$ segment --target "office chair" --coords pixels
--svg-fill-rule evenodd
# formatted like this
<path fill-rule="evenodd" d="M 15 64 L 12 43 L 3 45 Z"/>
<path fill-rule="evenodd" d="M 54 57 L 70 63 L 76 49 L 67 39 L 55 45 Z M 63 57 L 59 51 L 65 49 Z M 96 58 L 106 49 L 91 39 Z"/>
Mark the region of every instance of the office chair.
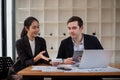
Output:
<path fill-rule="evenodd" d="M 6 79 L 8 74 L 9 68 L 12 64 L 13 66 L 13 59 L 12 61 L 11 57 L 0 57 L 0 80 L 2 79 Z"/>

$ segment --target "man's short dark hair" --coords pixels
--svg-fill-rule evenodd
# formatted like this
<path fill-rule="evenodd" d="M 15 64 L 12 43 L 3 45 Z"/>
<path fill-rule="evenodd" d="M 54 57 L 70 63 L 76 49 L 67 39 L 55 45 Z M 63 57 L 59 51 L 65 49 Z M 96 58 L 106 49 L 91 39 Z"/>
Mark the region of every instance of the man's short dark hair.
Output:
<path fill-rule="evenodd" d="M 83 26 L 83 21 L 80 17 L 76 16 L 72 16 L 67 22 L 67 24 L 71 22 L 77 21 L 78 22 L 78 26 L 81 27 Z"/>

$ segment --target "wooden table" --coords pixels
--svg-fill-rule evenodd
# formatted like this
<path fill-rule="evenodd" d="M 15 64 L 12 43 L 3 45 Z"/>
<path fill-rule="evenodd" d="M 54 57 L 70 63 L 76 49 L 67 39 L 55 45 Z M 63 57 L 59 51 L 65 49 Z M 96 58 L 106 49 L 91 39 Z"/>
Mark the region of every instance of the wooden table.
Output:
<path fill-rule="evenodd" d="M 18 72 L 18 74 L 23 76 L 23 78 L 30 77 L 77 77 L 84 76 L 82 77 L 87 76 L 91 77 L 98 76 L 104 78 L 114 78 L 112 77 L 116 78 L 120 78 L 120 72 L 60 72 L 62 71 L 58 72 L 59 71 L 55 72 L 42 72 L 41 70 L 35 71 L 37 70 L 31 70 L 32 68 L 32 66 L 30 66 Z M 111 64 L 110 66 L 117 68 L 119 68 L 120 70 L 120 64 Z"/>

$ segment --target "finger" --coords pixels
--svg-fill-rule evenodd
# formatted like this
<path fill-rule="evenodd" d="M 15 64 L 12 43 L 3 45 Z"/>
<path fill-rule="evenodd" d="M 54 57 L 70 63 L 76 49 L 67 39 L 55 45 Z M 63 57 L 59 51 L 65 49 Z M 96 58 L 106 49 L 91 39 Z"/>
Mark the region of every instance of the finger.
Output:
<path fill-rule="evenodd" d="M 41 55 L 42 59 L 49 61 L 51 59 L 42 55 L 42 57 Z"/>
<path fill-rule="evenodd" d="M 68 60 L 73 60 L 73 58 L 68 58 Z"/>
<path fill-rule="evenodd" d="M 41 51 L 40 54 L 42 54 L 46 52 L 47 51 Z"/>
<path fill-rule="evenodd" d="M 76 62 L 75 61 L 71 61 L 71 64 L 75 64 Z"/>

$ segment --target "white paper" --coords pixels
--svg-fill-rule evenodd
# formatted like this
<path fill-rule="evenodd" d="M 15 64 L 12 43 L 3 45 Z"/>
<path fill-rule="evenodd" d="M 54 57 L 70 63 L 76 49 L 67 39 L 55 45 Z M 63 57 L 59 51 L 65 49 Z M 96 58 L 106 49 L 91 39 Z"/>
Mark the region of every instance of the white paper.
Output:
<path fill-rule="evenodd" d="M 65 70 L 57 69 L 57 66 L 32 66 L 32 70 L 42 70 L 44 72 L 64 72 L 62 71 L 67 72 L 120 72 L 120 69 L 114 68 L 109 66 L 106 68 L 101 68 L 87 69 L 80 69 L 77 67 L 72 66 L 74 67 L 69 66 L 73 69 L 66 71 L 68 70 Z M 64 64 L 64 66 L 65 66 L 65 65 Z M 67 66 L 68 66 L 68 65 L 67 64 Z"/>
<path fill-rule="evenodd" d="M 106 68 L 100 68 L 88 69 L 89 72 L 120 72 L 120 69 L 114 68 L 109 66 Z"/>
<path fill-rule="evenodd" d="M 59 71 L 60 72 L 64 70 L 58 70 L 56 66 L 32 66 L 32 70 L 42 70 L 44 72 L 55 72 Z"/>

